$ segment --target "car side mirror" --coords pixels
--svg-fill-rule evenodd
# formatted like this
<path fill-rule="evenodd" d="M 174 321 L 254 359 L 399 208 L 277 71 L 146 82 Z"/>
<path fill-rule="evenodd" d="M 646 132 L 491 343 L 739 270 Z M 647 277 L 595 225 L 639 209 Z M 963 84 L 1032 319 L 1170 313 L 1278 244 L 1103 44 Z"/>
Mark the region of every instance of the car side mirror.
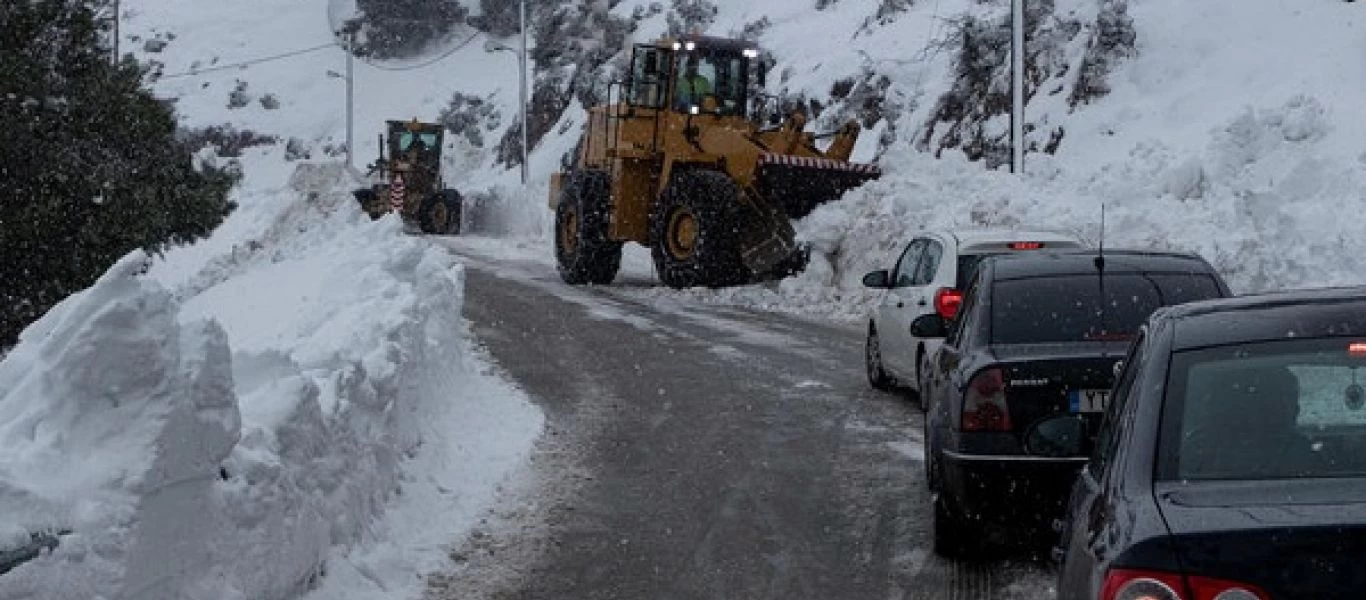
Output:
<path fill-rule="evenodd" d="M 911 335 L 921 338 L 943 338 L 947 337 L 947 324 L 943 318 L 937 314 L 927 314 L 920 316 L 913 320 L 910 326 L 910 331 Z"/>
<path fill-rule="evenodd" d="M 869 272 L 862 278 L 862 283 L 865 287 L 879 289 L 885 289 L 890 287 L 890 276 L 888 271 L 884 270 Z"/>
<path fill-rule="evenodd" d="M 1024 439 L 1025 450 L 1028 455 L 1047 457 L 1075 457 L 1085 455 L 1087 439 L 1086 422 L 1078 415 L 1062 414 L 1041 420 L 1032 425 L 1026 432 Z"/>

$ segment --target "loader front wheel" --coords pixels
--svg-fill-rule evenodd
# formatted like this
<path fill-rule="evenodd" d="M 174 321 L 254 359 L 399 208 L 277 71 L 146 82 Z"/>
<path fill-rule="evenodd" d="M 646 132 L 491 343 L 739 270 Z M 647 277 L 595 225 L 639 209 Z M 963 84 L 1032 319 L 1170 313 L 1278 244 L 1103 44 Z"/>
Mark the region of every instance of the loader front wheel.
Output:
<path fill-rule="evenodd" d="M 737 228 L 740 190 L 725 173 L 703 170 L 691 170 L 676 173 L 661 199 L 658 211 L 653 216 L 653 242 L 652 253 L 658 275 L 665 285 L 675 288 L 699 286 L 721 287 L 746 283 L 750 275 L 741 260 Z"/>
<path fill-rule="evenodd" d="M 605 173 L 581 170 L 573 173 L 561 193 L 556 209 L 555 237 L 557 269 L 563 281 L 572 285 L 609 285 L 619 270 L 623 243 L 610 240 L 608 230 L 609 198 L 608 179 Z"/>
<path fill-rule="evenodd" d="M 425 234 L 447 235 L 459 233 L 462 204 L 461 196 L 454 190 L 441 190 L 430 195 L 424 199 L 418 214 L 418 222 L 421 232 Z"/>

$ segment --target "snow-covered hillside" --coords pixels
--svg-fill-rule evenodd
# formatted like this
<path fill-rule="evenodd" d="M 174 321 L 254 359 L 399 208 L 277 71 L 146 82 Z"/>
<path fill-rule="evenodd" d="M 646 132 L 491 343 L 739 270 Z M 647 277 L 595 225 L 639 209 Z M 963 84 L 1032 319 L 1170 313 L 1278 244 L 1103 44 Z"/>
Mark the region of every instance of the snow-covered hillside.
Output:
<path fill-rule="evenodd" d="M 882 161 L 888 175 L 809 217 L 802 229 L 834 262 L 833 280 L 819 267 L 806 277 L 811 285 L 854 292 L 863 271 L 888 266 L 906 228 L 1020 224 L 1071 229 L 1097 240 L 1101 203 L 1108 207 L 1106 245 L 1196 251 L 1216 265 L 1239 291 L 1361 282 L 1363 246 L 1351 220 L 1342 217 L 1366 210 L 1366 146 L 1361 141 L 1366 122 L 1354 109 L 1366 83 L 1348 74 L 1362 69 L 1362 40 L 1352 32 L 1366 20 L 1358 5 L 1339 2 L 1294 3 L 1232 0 L 1196 3 L 1150 0 L 1128 3 L 1136 34 L 1135 55 L 1118 62 L 1106 79 L 1111 92 L 1073 109 L 1055 99 L 1035 97 L 1027 109 L 1028 120 L 1063 128 L 1066 134 L 1055 156 L 1029 154 L 1025 177 L 986 172 L 947 153 L 938 161 L 904 143 L 897 143 Z M 1090 2 L 1057 2 L 1059 13 L 1071 4 L 1077 11 Z"/>

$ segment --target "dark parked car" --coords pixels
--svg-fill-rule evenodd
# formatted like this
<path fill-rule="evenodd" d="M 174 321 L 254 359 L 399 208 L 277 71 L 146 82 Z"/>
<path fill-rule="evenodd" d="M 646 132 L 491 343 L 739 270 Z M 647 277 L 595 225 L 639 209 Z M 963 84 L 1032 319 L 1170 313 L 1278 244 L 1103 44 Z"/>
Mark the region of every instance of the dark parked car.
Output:
<path fill-rule="evenodd" d="M 1157 312 L 1130 350 L 1091 460 L 1076 483 L 1062 529 L 1063 559 L 1059 589 L 1061 600 L 1151 598 L 1155 600 L 1341 600 L 1366 598 L 1366 389 L 1366 288 L 1285 293 L 1201 302 Z M 1081 424 L 1061 419 L 1049 428 L 1062 433 Z"/>
<path fill-rule="evenodd" d="M 1126 251 L 1075 251 L 990 257 L 979 265 L 957 318 L 950 325 L 934 314 L 918 318 L 911 326 L 919 336 L 948 335 L 927 377 L 926 472 L 934 503 L 934 547 L 941 555 L 964 556 L 980 548 L 989 534 L 1045 525 L 1063 514 L 1068 492 L 1087 456 L 1050 436 L 1055 415 L 1076 415 L 1086 427 L 1077 435 L 1094 436 L 1115 376 L 1115 367 L 1139 327 L 1158 307 L 1230 295 L 1227 286 L 1209 264 L 1196 255 Z"/>

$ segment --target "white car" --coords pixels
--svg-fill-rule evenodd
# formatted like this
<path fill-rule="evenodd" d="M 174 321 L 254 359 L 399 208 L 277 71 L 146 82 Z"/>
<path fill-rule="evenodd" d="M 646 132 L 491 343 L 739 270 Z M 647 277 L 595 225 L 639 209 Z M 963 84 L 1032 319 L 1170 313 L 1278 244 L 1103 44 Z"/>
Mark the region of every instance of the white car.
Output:
<path fill-rule="evenodd" d="M 901 387 L 908 388 L 918 396 L 921 386 L 922 363 L 940 347 L 942 338 L 917 338 L 910 333 L 910 323 L 922 315 L 937 312 L 947 320 L 952 320 L 962 299 L 964 290 L 977 264 L 986 256 L 1016 252 L 1086 248 L 1085 242 L 1072 234 L 1037 230 L 978 229 L 919 233 L 907 244 L 893 268 L 867 273 L 862 282 L 867 287 L 887 290 L 884 297 L 869 319 L 865 355 L 868 380 L 875 389 L 886 390 Z"/>

